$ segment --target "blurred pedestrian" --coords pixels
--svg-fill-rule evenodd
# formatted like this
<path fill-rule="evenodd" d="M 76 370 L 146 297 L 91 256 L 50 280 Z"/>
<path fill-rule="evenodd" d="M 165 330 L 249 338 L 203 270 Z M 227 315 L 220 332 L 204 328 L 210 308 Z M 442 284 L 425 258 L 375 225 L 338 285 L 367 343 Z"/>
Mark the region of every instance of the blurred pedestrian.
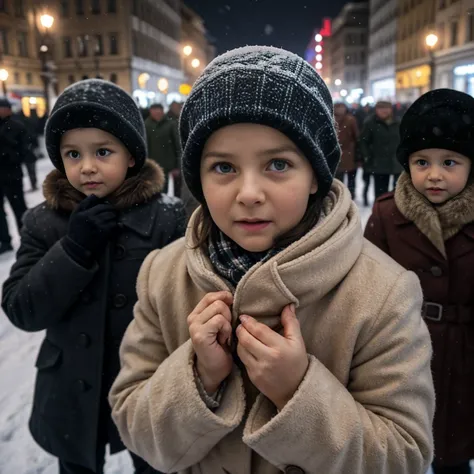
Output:
<path fill-rule="evenodd" d="M 342 152 L 341 158 L 336 175 L 336 178 L 344 182 L 347 175 L 347 184 L 353 200 L 355 198 L 356 176 L 357 169 L 356 158 L 356 146 L 359 134 L 356 120 L 353 115 L 349 113 L 348 107 L 343 103 L 336 103 L 334 107 L 334 112 L 338 130 L 338 138 Z"/>
<path fill-rule="evenodd" d="M 23 125 L 27 131 L 25 156 L 24 155 L 23 161 L 27 171 L 31 185 L 29 192 L 33 192 L 37 190 L 37 181 L 36 162 L 38 158 L 39 149 L 38 130 L 38 124 L 39 120 L 34 109 L 33 108 L 32 113 L 28 118 L 22 110 L 15 116 Z"/>
<path fill-rule="evenodd" d="M 7 199 L 13 211 L 18 229 L 21 230 L 23 215 L 27 209 L 24 196 L 22 164 L 29 151 L 29 137 L 28 132 L 20 121 L 12 116 L 12 108 L 10 102 L 6 99 L 0 99 L 0 254 L 12 250 L 11 237 L 8 227 L 4 205 L 4 199 Z"/>
<path fill-rule="evenodd" d="M 364 170 L 374 176 L 376 198 L 389 191 L 390 178 L 392 177 L 395 184 L 402 170 L 402 169 L 396 158 L 396 152 L 399 142 L 399 130 L 400 122 L 393 115 L 393 110 L 391 102 L 379 101 L 376 105 L 375 110 L 375 114 L 367 119 L 364 124 L 360 137 L 359 143 L 364 163 Z"/>
<path fill-rule="evenodd" d="M 170 174 L 174 182 L 174 195 L 180 196 L 180 163 L 181 149 L 178 130 L 179 104 L 173 103 L 168 114 L 165 114 L 164 107 L 160 104 L 154 104 L 150 106 L 149 116 L 145 122 L 149 157 L 160 165 L 163 169 L 166 179 L 166 183 L 165 192 L 169 192 Z"/>

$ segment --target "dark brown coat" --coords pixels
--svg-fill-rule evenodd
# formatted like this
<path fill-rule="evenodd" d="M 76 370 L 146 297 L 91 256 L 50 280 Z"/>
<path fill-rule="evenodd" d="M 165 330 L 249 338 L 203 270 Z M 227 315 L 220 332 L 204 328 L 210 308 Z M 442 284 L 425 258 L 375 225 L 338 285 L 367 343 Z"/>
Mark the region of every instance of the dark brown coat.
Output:
<path fill-rule="evenodd" d="M 435 463 L 439 465 L 454 465 L 474 458 L 474 191 L 472 185 L 460 195 L 447 203 L 443 213 L 445 218 L 440 217 L 436 209 L 412 187 L 413 192 L 402 192 L 411 182 L 407 174 L 402 174 L 396 192 L 387 194 L 377 200 L 365 231 L 365 237 L 387 253 L 406 269 L 416 272 L 421 282 L 425 302 L 434 303 L 424 307 L 424 316 L 432 338 L 434 354 L 432 364 L 437 400 L 434 427 L 435 449 Z"/>
<path fill-rule="evenodd" d="M 358 141 L 359 132 L 356 120 L 351 114 L 347 113 L 343 117 L 337 118 L 338 132 L 338 137 L 342 151 L 341 160 L 338 168 L 338 172 L 349 172 L 356 169 L 356 160 L 355 156 L 357 139 Z"/>

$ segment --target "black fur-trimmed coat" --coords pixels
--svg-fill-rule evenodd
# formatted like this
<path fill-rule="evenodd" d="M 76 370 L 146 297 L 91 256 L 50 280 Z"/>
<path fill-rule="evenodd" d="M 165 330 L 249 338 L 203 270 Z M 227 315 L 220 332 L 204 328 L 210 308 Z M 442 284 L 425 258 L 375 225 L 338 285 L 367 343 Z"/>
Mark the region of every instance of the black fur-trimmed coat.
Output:
<path fill-rule="evenodd" d="M 66 234 L 70 215 L 84 196 L 70 185 L 63 173 L 55 170 L 48 175 L 44 184 L 45 202 L 26 213 L 17 259 L 3 287 L 3 309 L 13 324 L 26 331 L 46 330 L 46 337 L 42 344 L 36 361 L 37 375 L 30 429 L 35 440 L 47 451 L 63 460 L 95 470 L 99 428 L 106 433 L 113 453 L 124 449 L 110 415 L 107 394 L 119 370 L 119 347 L 125 330 L 133 317 L 133 307 L 137 299 L 135 284 L 141 264 L 150 251 L 164 246 L 184 235 L 185 215 L 181 201 L 161 194 L 164 178 L 160 167 L 148 159 L 139 174 L 125 181 L 109 200 L 119 209 L 119 228 L 109 243 L 100 260 L 90 269 L 83 267 L 70 258 L 63 248 L 61 241 Z"/>

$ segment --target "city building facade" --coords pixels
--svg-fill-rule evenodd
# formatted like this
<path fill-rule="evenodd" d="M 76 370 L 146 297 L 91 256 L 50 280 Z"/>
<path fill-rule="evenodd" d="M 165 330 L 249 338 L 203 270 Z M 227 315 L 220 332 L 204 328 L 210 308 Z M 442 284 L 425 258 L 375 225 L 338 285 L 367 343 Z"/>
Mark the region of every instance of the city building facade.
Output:
<path fill-rule="evenodd" d="M 342 98 L 349 102 L 357 102 L 366 93 L 367 75 L 368 34 L 369 12 L 369 4 L 365 2 L 353 2 L 345 5 L 332 24 L 332 33 L 330 45 L 330 53 L 333 95 L 336 99 Z"/>
<path fill-rule="evenodd" d="M 403 103 L 411 103 L 431 88 L 432 65 L 429 49 L 426 45 L 426 39 L 435 29 L 435 0 L 399 0 L 398 7 L 397 40 L 396 63 L 396 88 L 397 100 Z"/>
<path fill-rule="evenodd" d="M 434 31 L 439 38 L 435 56 L 435 86 L 442 88 L 451 88 L 474 95 L 474 0 L 437 0 L 436 9 L 436 25 Z"/>
<path fill-rule="evenodd" d="M 99 77 L 117 84 L 129 92 L 142 108 L 158 101 L 166 106 L 175 100 L 184 101 L 196 76 L 215 54 L 214 49 L 208 40 L 202 20 L 178 0 L 0 0 L 0 81 L 9 98 L 21 105 L 27 114 L 34 107 L 40 116 L 54 105 L 55 98 L 67 86 L 82 79 Z M 185 56 L 183 38 L 193 46 L 193 54 Z"/>
<path fill-rule="evenodd" d="M 330 18 L 324 18 L 323 20 L 322 27 L 315 29 L 307 46 L 305 52 L 305 60 L 310 63 L 323 78 L 327 85 L 330 87 L 332 82 L 331 59 L 330 53 L 331 49 L 331 45 L 332 23 Z"/>
<path fill-rule="evenodd" d="M 370 0 L 368 63 L 368 76 L 367 95 L 372 96 L 375 101 L 382 100 L 386 100 L 395 101 L 396 97 L 395 75 L 396 65 L 397 12 L 398 6 L 398 0 Z"/>
<path fill-rule="evenodd" d="M 184 4 L 181 7 L 182 28 L 181 29 L 181 43 L 183 46 L 183 69 L 187 82 L 186 87 L 181 91 L 185 93 L 191 90 L 192 85 L 208 63 L 216 56 L 216 49 L 205 28 L 203 19 L 195 12 Z"/>

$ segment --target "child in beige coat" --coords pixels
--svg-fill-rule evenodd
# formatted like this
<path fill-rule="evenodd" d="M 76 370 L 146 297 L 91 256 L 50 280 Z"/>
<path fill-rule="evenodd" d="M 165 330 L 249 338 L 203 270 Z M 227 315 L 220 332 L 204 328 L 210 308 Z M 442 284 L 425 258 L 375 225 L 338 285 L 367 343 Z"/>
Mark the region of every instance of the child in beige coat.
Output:
<path fill-rule="evenodd" d="M 247 47 L 231 51 L 215 59 L 202 74 L 184 106 L 180 124 L 183 152 L 183 174 L 189 189 L 202 205 L 193 215 L 185 238 L 149 255 L 138 277 L 138 303 L 121 347 L 122 369 L 109 395 L 113 416 L 126 446 L 161 471 L 191 474 L 275 474 L 279 472 L 317 474 L 425 474 L 432 459 L 433 384 L 430 369 L 431 346 L 427 328 L 420 315 L 422 297 L 418 279 L 364 239 L 358 211 L 346 187 L 333 179 L 340 157 L 330 94 L 321 78 L 308 63 L 290 52 L 270 47 Z"/>

